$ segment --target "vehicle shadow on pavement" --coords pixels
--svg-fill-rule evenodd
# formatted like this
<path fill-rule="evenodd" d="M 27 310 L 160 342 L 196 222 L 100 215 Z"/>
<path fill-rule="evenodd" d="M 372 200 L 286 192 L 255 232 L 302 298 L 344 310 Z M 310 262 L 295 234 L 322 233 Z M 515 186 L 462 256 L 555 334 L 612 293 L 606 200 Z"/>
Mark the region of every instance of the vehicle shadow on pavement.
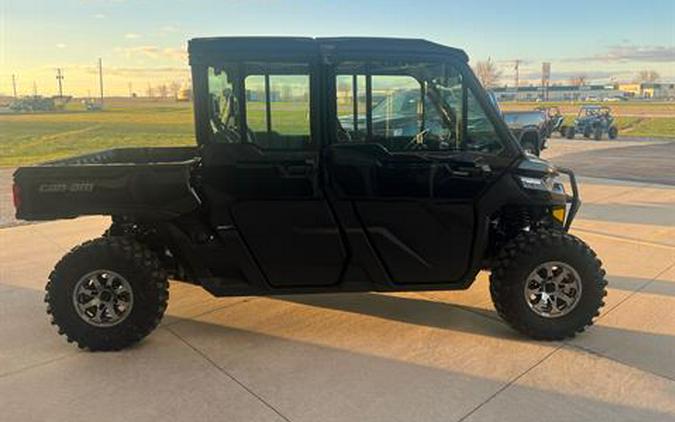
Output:
<path fill-rule="evenodd" d="M 325 295 L 284 297 L 280 299 L 299 304 L 359 314 L 427 327 L 487 336 L 511 341 L 526 342 L 532 344 L 557 344 L 536 342 L 512 330 L 498 316 L 494 310 L 458 304 L 415 298 L 374 294 L 359 294 L 344 297 L 337 295 Z M 626 365 L 670 379 L 675 381 L 675 363 L 670 356 L 675 348 L 675 336 L 659 332 L 637 330 L 621 326 L 626 323 L 623 315 L 618 321 L 612 321 L 607 324 L 603 323 L 602 316 L 585 332 L 563 342 L 582 348 L 588 352 L 605 354 Z M 641 293 L 674 295 L 675 283 L 657 280 L 651 282 L 641 290 Z M 648 280 L 631 278 L 611 277 L 611 287 L 623 290 L 632 291 L 644 285 Z M 468 313 L 491 319 L 492 323 L 481 323 L 474 318 L 467 317 Z M 647 314 L 633 315 L 630 319 L 648 320 L 652 317 Z M 651 330 L 657 330 L 658 327 L 647 326 Z"/>
<path fill-rule="evenodd" d="M 494 310 L 465 305 L 418 298 L 369 293 L 367 294 L 327 294 L 274 297 L 277 299 L 303 305 L 359 314 L 427 327 L 459 331 L 517 341 L 533 341 L 509 328 L 499 317 Z M 602 335 L 623 336 L 629 345 L 634 341 L 658 344 L 675 348 L 675 337 L 620 328 L 609 327 L 596 324 L 589 328 L 590 334 L 583 334 L 579 336 L 592 336 L 596 331 Z M 610 280 L 616 280 L 617 287 L 629 290 L 629 286 L 633 286 L 633 290 L 644 284 L 645 280 L 631 278 L 611 277 Z M 472 319 L 466 318 L 466 312 L 481 316 L 499 324 L 486 324 L 474 323 Z M 645 292 L 665 290 L 674 284 L 662 280 L 660 290 L 658 284 L 653 287 L 651 283 L 641 291 Z"/>
<path fill-rule="evenodd" d="M 328 294 L 306 295 L 276 296 L 275 299 L 310 306 L 364 315 L 426 327 L 464 332 L 511 340 L 519 340 L 526 339 L 507 327 L 493 310 L 477 308 L 465 305 L 444 302 L 417 297 L 371 293 L 350 293 L 348 294 Z M 484 324 L 481 319 L 467 318 L 467 312 L 490 320 L 499 324 Z"/>

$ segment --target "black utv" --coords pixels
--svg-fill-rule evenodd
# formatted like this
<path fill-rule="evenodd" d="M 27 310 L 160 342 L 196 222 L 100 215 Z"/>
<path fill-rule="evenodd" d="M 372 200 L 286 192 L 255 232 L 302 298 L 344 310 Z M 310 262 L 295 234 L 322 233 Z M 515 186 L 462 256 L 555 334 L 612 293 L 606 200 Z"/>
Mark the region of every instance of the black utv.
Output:
<path fill-rule="evenodd" d="M 580 203 L 573 173 L 523 153 L 467 64 L 467 55 L 460 50 L 421 40 L 360 38 L 236 38 L 193 39 L 189 44 L 194 96 L 197 147 L 118 149 L 17 169 L 14 189 L 18 219 L 45 220 L 91 215 L 112 215 L 112 226 L 100 237 L 74 248 L 55 267 L 45 288 L 49 315 L 68 340 L 91 350 L 118 350 L 138 341 L 156 328 L 168 304 L 168 278 L 197 284 L 217 296 L 303 294 L 328 292 L 403 291 L 467 289 L 481 269 L 491 271 L 490 290 L 497 312 L 514 328 L 535 339 L 554 340 L 569 337 L 589 326 L 603 304 L 606 284 L 602 267 L 594 252 L 581 240 L 567 232 Z M 400 126 L 401 99 L 414 114 L 414 133 Z M 415 95 L 393 95 L 402 89 Z"/>

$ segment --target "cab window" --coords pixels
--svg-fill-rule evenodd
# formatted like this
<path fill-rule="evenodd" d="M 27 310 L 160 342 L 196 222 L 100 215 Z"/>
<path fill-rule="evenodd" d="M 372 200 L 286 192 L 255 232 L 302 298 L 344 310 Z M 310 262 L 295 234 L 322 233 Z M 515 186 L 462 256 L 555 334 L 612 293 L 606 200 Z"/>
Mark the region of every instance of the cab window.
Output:
<path fill-rule="evenodd" d="M 212 141 L 222 143 L 251 143 L 265 149 L 303 150 L 312 146 L 310 118 L 310 77 L 308 65 L 299 64 L 242 63 L 225 65 L 220 68 L 209 67 L 208 72 L 209 114 L 209 123 Z"/>
<path fill-rule="evenodd" d="M 358 63 L 342 63 L 336 68 L 337 107 L 336 140 L 341 143 L 356 142 L 379 143 L 392 152 L 415 151 L 471 150 L 497 154 L 502 149 L 501 141 L 490 120 L 465 84 L 461 75 L 452 65 L 444 63 L 416 63 L 396 62 L 388 63 L 374 62 Z"/>
<path fill-rule="evenodd" d="M 312 143 L 310 125 L 310 77 L 307 66 L 295 65 L 281 65 L 250 66 L 249 72 L 244 81 L 244 87 L 246 95 L 246 121 L 249 141 L 265 149 L 278 149 L 301 150 L 310 147 Z"/>

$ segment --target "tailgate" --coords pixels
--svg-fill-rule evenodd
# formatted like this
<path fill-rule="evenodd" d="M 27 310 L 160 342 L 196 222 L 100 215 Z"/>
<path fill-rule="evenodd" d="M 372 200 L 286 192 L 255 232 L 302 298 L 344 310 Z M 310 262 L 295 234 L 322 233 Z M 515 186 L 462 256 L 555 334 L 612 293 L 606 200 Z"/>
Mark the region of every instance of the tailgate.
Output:
<path fill-rule="evenodd" d="M 15 195 L 17 204 L 16 218 L 26 220 L 46 220 L 77 217 L 83 215 L 129 215 L 142 216 L 157 219 L 169 219 L 196 209 L 199 204 L 199 200 L 190 185 L 191 168 L 195 161 L 186 161 L 174 163 L 63 165 L 53 164 L 20 168 L 14 173 Z"/>

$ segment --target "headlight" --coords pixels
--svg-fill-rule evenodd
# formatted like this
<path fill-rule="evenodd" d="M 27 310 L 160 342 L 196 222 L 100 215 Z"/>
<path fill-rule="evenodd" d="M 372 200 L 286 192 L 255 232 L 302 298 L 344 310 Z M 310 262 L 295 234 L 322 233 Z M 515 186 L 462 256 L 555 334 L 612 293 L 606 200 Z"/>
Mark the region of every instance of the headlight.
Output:
<path fill-rule="evenodd" d="M 518 176 L 518 178 L 525 189 L 537 190 L 541 191 L 550 192 L 564 193 L 564 187 L 562 183 L 558 179 L 556 176 L 546 176 L 542 178 L 538 178 L 525 176 Z"/>

